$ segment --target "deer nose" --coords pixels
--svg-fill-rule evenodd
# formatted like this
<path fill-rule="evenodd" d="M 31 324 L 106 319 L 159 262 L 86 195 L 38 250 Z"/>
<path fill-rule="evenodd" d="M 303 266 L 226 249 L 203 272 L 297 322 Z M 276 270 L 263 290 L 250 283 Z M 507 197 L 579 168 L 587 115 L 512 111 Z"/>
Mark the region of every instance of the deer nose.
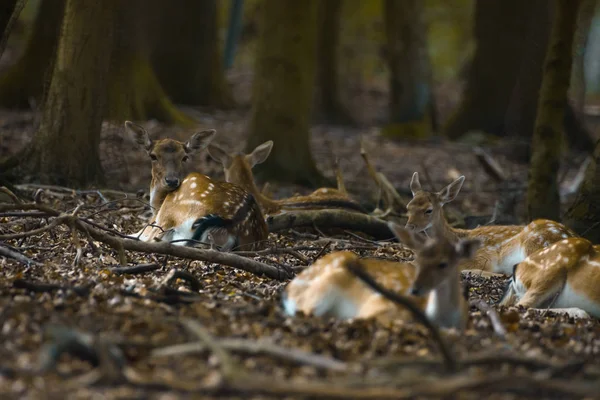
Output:
<path fill-rule="evenodd" d="M 413 231 L 417 228 L 416 227 L 414 224 L 409 224 L 408 222 L 405 226 L 406 229 Z"/>
<path fill-rule="evenodd" d="M 410 294 L 414 296 L 418 296 L 420 292 L 419 288 L 415 287 L 412 287 L 410 291 Z"/>
<path fill-rule="evenodd" d="M 165 178 L 165 182 L 168 187 L 173 189 L 178 187 L 179 185 L 179 179 L 177 178 Z"/>

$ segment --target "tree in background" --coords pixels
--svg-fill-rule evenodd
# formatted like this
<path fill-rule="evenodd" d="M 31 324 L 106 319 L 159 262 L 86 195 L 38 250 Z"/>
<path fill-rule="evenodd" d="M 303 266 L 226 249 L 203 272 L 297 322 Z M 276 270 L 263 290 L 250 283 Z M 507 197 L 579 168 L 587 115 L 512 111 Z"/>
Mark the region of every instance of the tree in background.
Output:
<path fill-rule="evenodd" d="M 583 0 L 579 10 L 577 24 L 573 46 L 573 63 L 571 75 L 571 82 L 569 90 L 569 96 L 572 100 L 573 110 L 581 121 L 583 115 L 586 91 L 585 72 L 585 55 L 593 18 L 597 2 L 596 0 Z"/>
<path fill-rule="evenodd" d="M 18 162 L 23 173 L 32 175 L 44 183 L 80 185 L 102 182 L 103 176 L 99 155 L 100 132 L 107 98 L 106 86 L 109 78 L 110 60 L 115 27 L 120 0 L 90 0 L 83 2 L 76 0 L 67 0 L 64 19 L 61 30 L 57 52 L 48 93 L 40 126 L 31 143 L 23 152 L 11 161 Z"/>
<path fill-rule="evenodd" d="M 192 120 L 176 108 L 162 88 L 150 63 L 149 59 L 151 43 L 148 42 L 152 36 L 148 34 L 148 30 L 154 28 L 146 22 L 151 18 L 152 10 L 144 0 L 131 0 L 122 3 L 118 16 L 116 38 L 109 77 L 107 118 L 114 120 L 121 121 L 128 119 L 133 120 L 141 120 L 156 119 L 165 123 L 192 124 Z"/>
<path fill-rule="evenodd" d="M 265 0 L 263 4 L 260 36 L 257 50 L 255 76 L 253 86 L 253 106 L 248 139 L 246 149 L 250 151 L 260 144 L 268 140 L 273 140 L 275 144 L 271 153 L 266 162 L 256 167 L 256 173 L 262 179 L 291 182 L 315 186 L 323 184 L 324 179 L 316 167 L 309 145 L 311 105 L 313 98 L 316 64 L 318 0 L 297 1 L 293 0 Z"/>
<path fill-rule="evenodd" d="M 530 219 L 543 218 L 558 220 L 560 216 L 560 201 L 557 178 L 562 138 L 562 128 L 571 72 L 572 58 L 572 47 L 576 28 L 577 12 L 582 0 L 556 0 L 556 8 L 550 41 L 544 66 L 544 71 L 533 138 L 531 163 L 530 167 L 527 199 L 528 209 Z"/>
<path fill-rule="evenodd" d="M 162 86 L 173 102 L 183 104 L 198 106 L 212 106 L 222 108 L 232 107 L 234 103 L 232 95 L 224 76 L 221 51 L 219 47 L 217 9 L 217 0 L 179 0 L 177 6 L 161 0 L 150 3 L 156 8 L 150 28 L 155 34 L 152 46 L 152 64 Z"/>
<path fill-rule="evenodd" d="M 319 2 L 319 35 L 318 40 L 317 95 L 318 113 L 323 120 L 333 123 L 346 124 L 352 124 L 353 121 L 344 106 L 340 98 L 339 81 L 338 54 L 339 56 L 341 11 L 343 6 L 343 0 L 329 0 Z"/>
<path fill-rule="evenodd" d="M 30 36 L 27 42 L 24 52 L 17 62 L 0 76 L 0 106 L 10 108 L 30 108 L 30 98 L 41 100 L 45 82 L 53 63 L 65 6 L 65 0 L 41 0 Z"/>
<path fill-rule="evenodd" d="M 384 128 L 382 134 L 396 136 L 411 136 L 422 137 L 429 134 L 430 128 L 429 123 L 432 99 L 431 92 L 431 70 L 427 42 L 427 33 L 424 18 L 424 2 L 420 0 L 385 0 L 384 7 L 384 19 L 386 35 L 386 45 L 385 49 L 386 57 L 390 71 L 390 84 L 389 125 Z"/>

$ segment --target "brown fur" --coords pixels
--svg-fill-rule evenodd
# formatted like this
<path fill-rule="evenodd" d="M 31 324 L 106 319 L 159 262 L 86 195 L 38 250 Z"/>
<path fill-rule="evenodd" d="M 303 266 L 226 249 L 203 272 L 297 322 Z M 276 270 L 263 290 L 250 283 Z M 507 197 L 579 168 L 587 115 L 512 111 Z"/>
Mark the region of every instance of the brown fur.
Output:
<path fill-rule="evenodd" d="M 419 232 L 435 229 L 442 233 L 448 240 L 453 241 L 463 238 L 476 238 L 481 240 L 483 244 L 472 260 L 466 261 L 461 264 L 461 270 L 479 269 L 507 275 L 512 273 L 512 266 L 521 261 L 526 257 L 555 242 L 577 235 L 567 227 L 557 222 L 544 219 L 538 219 L 525 226 L 485 226 L 469 230 L 463 229 L 455 229 L 449 225 L 443 211 L 443 205 L 453 200 L 457 196 L 464 181 L 464 176 L 457 179 L 439 192 L 430 192 L 422 190 L 416 171 L 410 185 L 414 197 L 407 205 L 408 217 L 406 228 Z M 523 258 L 517 255 L 523 253 Z"/>
<path fill-rule="evenodd" d="M 153 225 L 145 228 L 136 234 L 142 240 L 148 241 L 161 239 L 165 232 L 180 228 L 184 222 L 191 226 L 190 221 L 212 214 L 217 215 L 225 219 L 231 219 L 250 194 L 240 186 L 231 183 L 215 181 L 204 175 L 197 173 L 186 174 L 186 165 L 190 157 L 206 147 L 215 134 L 214 130 L 203 131 L 195 134 L 186 143 L 171 139 L 152 141 L 144 128 L 128 121 L 124 124 L 137 143 L 147 152 L 152 161 L 152 179 L 150 187 L 151 202 L 154 212 Z M 245 216 L 231 228 L 229 233 L 236 236 L 242 249 L 253 249 L 262 247 L 268 235 L 268 229 L 258 203 L 254 202 Z M 168 186 L 167 179 L 177 180 L 179 184 L 176 188 Z"/>
<path fill-rule="evenodd" d="M 207 148 L 211 157 L 223 165 L 226 181 L 239 184 L 254 195 L 266 215 L 271 215 L 292 210 L 305 210 L 316 209 L 339 208 L 363 212 L 362 208 L 353 200 L 348 197 L 338 168 L 337 175 L 338 180 L 338 189 L 330 188 L 320 188 L 306 196 L 296 196 L 279 200 L 270 199 L 259 191 L 255 184 L 252 167 L 265 161 L 268 157 L 272 148 L 273 142 L 269 141 L 260 145 L 251 154 L 237 153 L 229 153 L 218 146 L 212 144 Z"/>
<path fill-rule="evenodd" d="M 503 299 L 500 304 L 505 305 L 517 304 L 525 307 L 542 307 L 556 298 L 557 302 L 561 302 L 561 296 L 568 284 L 569 290 L 576 293 L 596 307 L 584 307 L 572 301 L 572 297 L 565 296 L 563 302 L 560 306 L 564 308 L 578 307 L 583 309 L 590 314 L 599 317 L 600 303 L 600 257 L 599 248 L 584 238 L 569 238 L 555 243 L 551 246 L 531 255 L 516 267 L 515 275 L 511 284 L 522 286 L 526 292 L 519 298 L 515 287 L 509 287 L 509 292 Z"/>

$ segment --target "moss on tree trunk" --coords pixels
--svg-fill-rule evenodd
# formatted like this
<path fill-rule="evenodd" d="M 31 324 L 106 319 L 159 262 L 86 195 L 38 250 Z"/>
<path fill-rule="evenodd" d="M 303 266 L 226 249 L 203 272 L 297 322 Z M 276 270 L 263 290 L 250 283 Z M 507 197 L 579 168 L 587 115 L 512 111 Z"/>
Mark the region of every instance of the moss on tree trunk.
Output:
<path fill-rule="evenodd" d="M 319 24 L 317 82 L 317 109 L 319 119 L 330 123 L 347 124 L 354 124 L 353 120 L 345 108 L 340 98 L 339 83 L 339 73 L 338 62 L 341 13 L 343 4 L 342 0 L 328 0 L 319 2 Z"/>
<path fill-rule="evenodd" d="M 156 21 L 154 29 L 157 34 L 153 44 L 151 60 L 157 76 L 165 91 L 175 103 L 199 106 L 209 106 L 223 108 L 228 108 L 234 105 L 232 93 L 225 79 L 222 62 L 222 55 L 219 47 L 217 10 L 218 4 L 217 0 L 179 0 L 176 7 L 169 3 L 160 0 L 154 3 Z"/>
<path fill-rule="evenodd" d="M 544 71 L 533 138 L 532 151 L 527 198 L 528 210 L 530 219 L 543 218 L 558 220 L 560 215 L 560 201 L 557 178 L 562 140 L 562 130 L 564 119 L 564 112 L 567 102 L 567 93 L 570 79 L 572 59 L 572 48 L 577 18 L 577 11 L 582 0 L 556 0 L 556 8 L 553 26 L 544 66 Z"/>
<path fill-rule="evenodd" d="M 261 179 L 269 179 L 313 186 L 322 185 L 325 180 L 316 167 L 309 145 L 309 125 L 315 78 L 317 21 L 318 0 L 297 1 L 293 0 L 264 0 L 261 31 L 257 50 L 256 71 L 253 89 L 253 106 L 249 136 L 246 149 L 250 151 L 260 144 L 268 140 L 273 140 L 275 144 L 270 156 L 263 164 L 257 165 L 255 174 Z"/>
<path fill-rule="evenodd" d="M 593 160 L 587 169 L 583 183 L 575 200 L 565 215 L 564 222 L 576 232 L 596 244 L 600 243 L 600 141 L 597 141 L 593 155 Z"/>
<path fill-rule="evenodd" d="M 419 138 L 429 136 L 431 130 L 429 113 L 431 104 L 431 90 L 430 86 L 431 72 L 427 43 L 427 33 L 424 18 L 424 2 L 420 0 L 384 0 L 384 19 L 386 35 L 386 58 L 390 71 L 390 81 L 389 124 L 383 128 L 382 133 L 387 136 L 412 137 Z"/>
<path fill-rule="evenodd" d="M 113 43 L 114 21 L 117 15 L 118 0 L 67 0 L 66 9 L 50 85 L 40 126 L 31 144 L 18 159 L 20 169 L 37 181 L 56 184 L 81 186 L 104 181 L 99 155 L 100 132 L 106 99 L 106 85 L 108 80 L 110 60 L 106 55 L 111 53 Z"/>
<path fill-rule="evenodd" d="M 8 108 L 30 108 L 30 97 L 40 101 L 44 88 L 45 78 L 50 75 L 55 53 L 65 8 L 65 0 L 42 0 L 33 25 L 33 30 L 27 42 L 24 52 L 15 64 L 0 76 L 0 106 Z"/>

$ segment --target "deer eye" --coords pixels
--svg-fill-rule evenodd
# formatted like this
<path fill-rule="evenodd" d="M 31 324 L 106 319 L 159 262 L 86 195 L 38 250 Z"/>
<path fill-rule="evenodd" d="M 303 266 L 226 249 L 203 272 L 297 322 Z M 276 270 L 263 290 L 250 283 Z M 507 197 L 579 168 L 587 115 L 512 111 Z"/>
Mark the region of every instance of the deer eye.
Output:
<path fill-rule="evenodd" d="M 190 159 L 189 158 L 187 155 L 182 158 L 182 162 L 186 162 Z"/>
<path fill-rule="evenodd" d="M 156 155 L 154 154 L 150 154 L 150 157 L 152 161 L 157 161 L 158 159 Z"/>
<path fill-rule="evenodd" d="M 437 266 L 441 269 L 445 269 L 448 265 L 448 263 L 447 262 L 443 262 L 441 263 Z"/>
<path fill-rule="evenodd" d="M 427 209 L 425 212 L 425 214 L 431 214 L 433 211 L 433 209 Z"/>

